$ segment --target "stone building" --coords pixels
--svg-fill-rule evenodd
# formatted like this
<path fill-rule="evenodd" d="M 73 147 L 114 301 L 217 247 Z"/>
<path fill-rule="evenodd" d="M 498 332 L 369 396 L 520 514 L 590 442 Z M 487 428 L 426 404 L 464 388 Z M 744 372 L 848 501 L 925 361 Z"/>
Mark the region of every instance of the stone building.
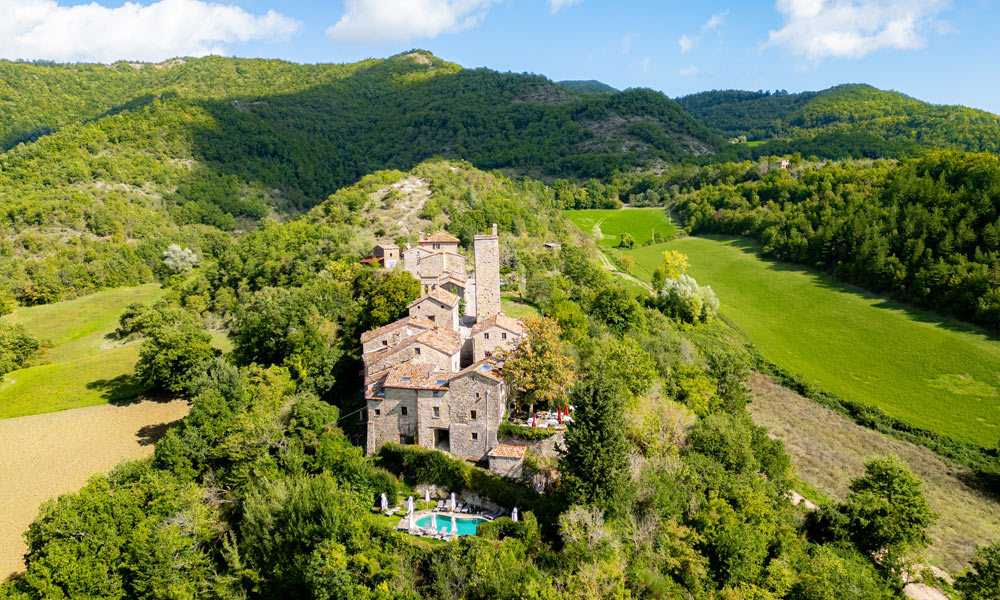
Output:
<path fill-rule="evenodd" d="M 386 269 L 394 269 L 400 261 L 400 251 L 398 246 L 394 244 L 381 244 L 374 247 L 373 258 L 379 259 L 379 263 Z"/>
<path fill-rule="evenodd" d="M 459 240 L 443 232 L 422 238 L 419 245 L 402 252 L 403 267 L 421 278 L 423 295 L 408 306 L 409 316 L 362 335 L 367 425 L 366 452 L 373 453 L 386 442 L 412 443 L 483 461 L 498 444 L 497 433 L 507 408 L 508 388 L 500 372 L 502 364 L 495 355 L 501 348 L 513 348 L 525 335 L 520 322 L 503 314 L 500 303 L 499 246 L 495 224 L 491 235 L 474 237 L 476 304 L 475 323 L 461 323 L 458 311 L 459 298 L 451 289 L 465 290 L 465 260 L 457 252 Z"/>
<path fill-rule="evenodd" d="M 524 459 L 526 455 L 526 446 L 519 445 L 499 444 L 492 448 L 488 454 L 488 460 L 489 470 L 499 475 L 515 479 L 519 479 L 522 476 Z"/>
<path fill-rule="evenodd" d="M 459 331 L 459 297 L 441 288 L 436 288 L 409 304 L 407 308 L 411 317 L 420 317 L 443 326 L 454 331 Z"/>

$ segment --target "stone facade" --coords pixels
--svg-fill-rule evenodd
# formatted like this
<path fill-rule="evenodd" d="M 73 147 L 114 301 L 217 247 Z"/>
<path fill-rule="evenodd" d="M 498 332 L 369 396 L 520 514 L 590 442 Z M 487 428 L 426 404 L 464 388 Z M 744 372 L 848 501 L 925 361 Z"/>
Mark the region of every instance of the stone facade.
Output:
<path fill-rule="evenodd" d="M 492 235 L 478 235 L 474 237 L 474 247 L 476 278 L 476 314 L 478 322 L 501 313 L 499 265 L 500 260 L 499 249 L 499 241 L 495 223 Z"/>
<path fill-rule="evenodd" d="M 379 259 L 382 266 L 387 269 L 394 269 L 400 261 L 400 248 L 394 244 L 381 244 L 374 247 L 373 256 Z"/>
<path fill-rule="evenodd" d="M 459 328 L 459 298 L 443 289 L 437 289 L 432 291 L 427 295 L 423 296 L 410 304 L 408 308 L 410 317 L 420 317 L 456 332 Z"/>
<path fill-rule="evenodd" d="M 471 331 L 473 342 L 473 361 L 477 362 L 494 355 L 498 351 L 504 349 L 511 349 L 517 346 L 524 335 L 524 329 L 519 320 L 512 319 L 501 313 L 490 318 L 477 322 Z"/>
<path fill-rule="evenodd" d="M 499 248 L 495 224 L 492 235 L 475 237 L 476 279 L 477 324 L 460 326 L 459 297 L 445 289 L 465 291 L 465 260 L 457 253 L 458 239 L 442 232 L 423 238 L 418 247 L 408 249 L 401 254 L 404 268 L 421 277 L 422 284 L 428 285 L 422 297 L 410 304 L 408 317 L 362 335 L 361 340 L 364 352 L 367 435 L 366 449 L 370 454 L 387 442 L 415 443 L 427 448 L 438 449 L 476 460 L 484 460 L 498 444 L 497 433 L 507 408 L 508 390 L 499 370 L 503 366 L 491 354 L 501 347 L 513 347 L 524 335 L 519 321 L 505 317 L 500 308 Z"/>
<path fill-rule="evenodd" d="M 498 444 L 492 448 L 488 455 L 489 470 L 501 476 L 517 479 L 521 478 L 523 471 L 523 464 L 526 453 L 526 447 L 519 445 Z"/>

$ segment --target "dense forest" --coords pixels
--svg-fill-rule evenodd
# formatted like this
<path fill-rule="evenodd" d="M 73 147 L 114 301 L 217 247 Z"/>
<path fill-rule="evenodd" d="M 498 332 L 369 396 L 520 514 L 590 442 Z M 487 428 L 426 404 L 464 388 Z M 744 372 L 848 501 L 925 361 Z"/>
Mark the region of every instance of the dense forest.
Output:
<path fill-rule="evenodd" d="M 915 478 L 895 459 L 874 459 L 856 479 L 848 499 L 807 517 L 786 498 L 795 476 L 781 444 L 751 422 L 746 410 L 751 358 L 734 332 L 715 318 L 687 325 L 660 310 L 668 299 L 636 298 L 579 246 L 551 188 L 444 162 L 431 162 L 409 173 L 381 172 L 337 193 L 301 220 L 259 228 L 234 244 L 207 248 L 198 264 L 170 278 L 168 300 L 150 308 L 136 307 L 123 315 L 120 336 L 143 336 L 139 376 L 191 399 L 191 414 L 156 444 L 155 456 L 95 477 L 81 490 L 45 504 L 29 532 L 26 574 L 0 586 L 0 599 L 99 597 L 124 598 L 524 598 L 885 599 L 897 597 L 908 556 L 926 542 L 925 527 L 934 520 Z M 381 273 L 358 264 L 352 233 L 370 218 L 374 191 L 409 176 L 426 178 L 445 218 L 463 240 L 502 218 L 502 262 L 525 273 L 525 297 L 549 315 L 537 330 L 551 352 L 570 360 L 577 382 L 567 399 L 579 406 L 560 461 L 561 484 L 543 494 L 429 451 L 389 444 L 371 458 L 350 443 L 358 374 L 358 332 L 396 319 L 420 290 L 407 273 Z M 370 508 L 382 491 L 395 500 L 421 482 L 468 490 L 523 511 L 519 523 L 503 517 L 457 542 L 433 545 L 397 532 Z M 206 318 L 231 320 L 234 350 L 218 357 L 200 327 Z M 972 572 L 958 583 L 975 591 L 980 584 Z M 558 253 L 542 246 L 552 238 L 565 243 Z M 989 549 L 982 551 L 984 574 L 990 566 Z"/>
<path fill-rule="evenodd" d="M 89 290 L 144 282 L 158 276 L 158 260 L 169 240 L 199 247 L 213 231 L 248 230 L 266 216 L 281 218 L 308 209 L 339 188 L 383 167 L 407 169 L 434 155 L 458 156 L 484 167 L 577 177 L 601 176 L 649 160 L 673 160 L 714 151 L 722 143 L 666 97 L 645 89 L 599 96 L 573 94 L 541 77 L 464 69 L 418 51 L 391 58 L 344 65 L 299 65 L 277 61 L 212 58 L 170 61 L 164 64 L 52 65 L 0 62 L 0 139 L 6 151 L 0 154 L 0 284 L 23 304 L 45 303 Z"/>
<path fill-rule="evenodd" d="M 783 91 L 755 92 L 731 90 L 703 92 L 676 99 L 684 109 L 714 132 L 727 137 L 767 142 L 753 148 L 741 143 L 729 151 L 731 156 L 781 155 L 794 152 L 826 158 L 869 158 L 914 156 L 931 148 L 983 152 L 1000 152 L 1000 117 L 991 113 L 959 106 L 931 105 L 896 92 L 880 90 L 871 86 L 848 84 L 821 91 L 792 94 Z"/>

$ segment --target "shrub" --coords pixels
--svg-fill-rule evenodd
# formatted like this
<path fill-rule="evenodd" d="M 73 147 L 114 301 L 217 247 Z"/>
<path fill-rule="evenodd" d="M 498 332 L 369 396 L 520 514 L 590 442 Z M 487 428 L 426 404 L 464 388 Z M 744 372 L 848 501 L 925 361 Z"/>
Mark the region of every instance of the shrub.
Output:
<path fill-rule="evenodd" d="M 555 434 L 556 430 L 548 428 L 541 428 L 515 425 L 508 422 L 501 422 L 498 433 L 499 437 L 509 436 L 524 440 L 535 441 L 547 439 Z"/>

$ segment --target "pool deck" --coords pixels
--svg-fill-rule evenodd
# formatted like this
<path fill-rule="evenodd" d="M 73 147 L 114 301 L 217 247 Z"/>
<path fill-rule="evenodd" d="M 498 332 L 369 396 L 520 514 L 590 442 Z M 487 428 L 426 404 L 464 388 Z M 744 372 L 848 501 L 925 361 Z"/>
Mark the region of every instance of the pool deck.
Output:
<path fill-rule="evenodd" d="M 438 519 L 444 519 L 448 521 L 453 517 L 457 520 L 460 519 L 480 519 L 487 522 L 494 520 L 484 515 L 473 513 L 459 513 L 447 511 L 442 511 L 438 512 L 431 509 L 426 509 L 422 510 L 415 510 L 413 516 L 415 522 L 423 518 L 432 515 L 436 515 Z M 430 532 L 431 529 L 417 526 L 415 532 L 411 532 L 409 525 L 409 517 L 405 515 L 401 517 L 397 528 L 398 530 L 407 532 L 413 535 L 422 535 L 423 532 Z M 450 541 L 456 539 L 461 536 L 449 533 L 441 532 L 442 538 Z"/>

